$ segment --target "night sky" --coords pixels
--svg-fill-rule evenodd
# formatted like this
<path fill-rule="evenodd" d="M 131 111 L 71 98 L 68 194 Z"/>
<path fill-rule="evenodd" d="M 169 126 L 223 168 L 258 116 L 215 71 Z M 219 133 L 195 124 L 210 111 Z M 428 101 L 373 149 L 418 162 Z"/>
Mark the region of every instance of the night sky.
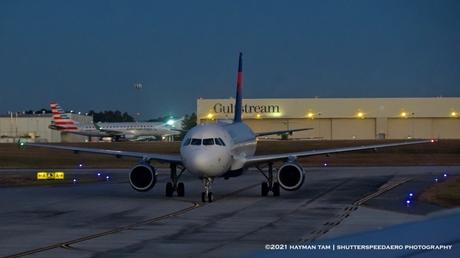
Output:
<path fill-rule="evenodd" d="M 197 98 L 226 98 L 234 96 L 239 50 L 244 52 L 244 98 L 339 97 L 460 97 L 460 1 L 431 0 L 427 1 L 357 1 L 261 1 L 236 0 L 228 1 L 123 1 L 1 0 L 0 8 L 0 113 L 48 107 L 50 100 L 58 101 L 64 108 L 78 111 L 119 109 L 131 113 L 141 112 L 140 120 L 167 114 L 181 116 L 195 111 Z M 142 82 L 142 89 L 137 89 L 132 85 L 137 82 Z"/>

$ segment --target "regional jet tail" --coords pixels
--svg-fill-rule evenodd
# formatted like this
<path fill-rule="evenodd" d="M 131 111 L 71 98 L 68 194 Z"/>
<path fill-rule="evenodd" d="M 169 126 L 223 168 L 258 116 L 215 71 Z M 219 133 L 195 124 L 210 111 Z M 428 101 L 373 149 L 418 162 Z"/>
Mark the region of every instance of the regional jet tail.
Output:
<path fill-rule="evenodd" d="M 60 132 L 76 134 L 91 137 L 106 137 L 111 136 L 105 132 L 101 132 L 91 123 L 80 123 L 70 118 L 70 117 L 59 104 L 55 102 L 51 102 L 50 104 L 52 115 L 52 120 L 49 126 L 50 129 L 60 131 Z"/>
<path fill-rule="evenodd" d="M 261 195 L 266 197 L 270 191 L 275 196 L 280 196 L 280 189 L 287 191 L 294 191 L 302 187 L 305 180 L 305 170 L 297 160 L 302 157 L 390 147 L 435 142 L 431 140 L 420 140 L 395 143 L 316 150 L 263 155 L 255 155 L 257 134 L 252 131 L 242 120 L 241 108 L 243 83 L 242 64 L 242 54 L 240 53 L 239 59 L 235 108 L 235 114 L 233 123 L 227 124 L 222 123 L 198 125 L 187 132 L 181 145 L 179 154 L 167 154 L 100 149 L 31 143 L 20 143 L 23 145 L 64 150 L 76 153 L 82 152 L 106 155 L 117 157 L 131 157 L 138 158 L 138 162 L 131 170 L 128 176 L 130 184 L 135 190 L 143 192 L 150 190 L 157 181 L 157 171 L 150 162 L 157 161 L 170 164 L 170 181 L 166 183 L 165 192 L 166 196 L 171 197 L 175 192 L 179 196 L 184 196 L 185 192 L 184 183 L 179 181 L 183 172 L 187 170 L 203 181 L 203 191 L 200 196 L 203 202 L 213 202 L 213 194 L 210 188 L 214 179 L 218 177 L 223 177 L 227 178 L 242 175 L 250 166 L 258 169 L 266 180 L 261 185 Z M 275 162 L 281 163 L 275 171 L 273 168 Z"/>

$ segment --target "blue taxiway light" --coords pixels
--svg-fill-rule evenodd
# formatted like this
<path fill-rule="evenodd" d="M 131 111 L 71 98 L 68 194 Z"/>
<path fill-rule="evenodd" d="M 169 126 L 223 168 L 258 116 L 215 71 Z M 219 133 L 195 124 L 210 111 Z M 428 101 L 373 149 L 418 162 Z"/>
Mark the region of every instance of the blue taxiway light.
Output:
<path fill-rule="evenodd" d="M 325 167 L 329 165 L 326 163 L 324 163 L 323 166 L 325 166 Z"/>
<path fill-rule="evenodd" d="M 437 182 L 438 182 L 438 178 L 435 178 L 434 181 Z"/>
<path fill-rule="evenodd" d="M 409 205 L 411 202 L 411 200 L 406 200 L 406 204 Z"/>
<path fill-rule="evenodd" d="M 409 197 L 413 197 L 414 194 L 411 192 L 410 194 L 409 192 Z"/>
<path fill-rule="evenodd" d="M 101 176 L 101 172 L 98 172 L 97 175 L 99 178 Z"/>
<path fill-rule="evenodd" d="M 79 169 L 80 168 L 83 167 L 83 164 L 79 163 L 81 164 L 78 164 Z"/>
<path fill-rule="evenodd" d="M 447 177 L 447 173 L 444 173 L 443 176 L 445 179 Z"/>
<path fill-rule="evenodd" d="M 73 181 L 73 183 L 76 183 L 77 181 L 78 180 L 74 178 Z"/>
<path fill-rule="evenodd" d="M 110 178 L 110 176 L 106 176 L 106 177 L 107 182 Z"/>

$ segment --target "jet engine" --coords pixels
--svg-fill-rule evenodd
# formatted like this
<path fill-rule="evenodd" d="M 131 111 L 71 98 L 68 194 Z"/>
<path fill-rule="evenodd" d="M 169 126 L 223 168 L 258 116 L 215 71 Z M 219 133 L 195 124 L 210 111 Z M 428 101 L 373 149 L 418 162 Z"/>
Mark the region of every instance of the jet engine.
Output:
<path fill-rule="evenodd" d="M 154 186 L 156 182 L 156 178 L 157 174 L 154 167 L 153 167 L 148 164 L 137 164 L 131 171 L 129 175 L 130 184 L 135 190 L 143 192 L 149 190 Z"/>
<path fill-rule="evenodd" d="M 302 185 L 305 179 L 305 172 L 302 166 L 295 162 L 285 162 L 278 170 L 278 176 L 277 174 L 278 181 L 280 185 L 284 190 L 291 191 L 298 190 Z"/>

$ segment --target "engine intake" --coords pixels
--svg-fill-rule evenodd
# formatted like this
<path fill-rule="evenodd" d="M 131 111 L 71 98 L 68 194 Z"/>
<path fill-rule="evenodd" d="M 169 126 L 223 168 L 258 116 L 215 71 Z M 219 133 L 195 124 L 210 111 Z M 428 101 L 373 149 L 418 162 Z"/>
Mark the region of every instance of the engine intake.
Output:
<path fill-rule="evenodd" d="M 155 168 L 149 165 L 145 164 L 137 164 L 131 171 L 129 177 L 130 183 L 133 188 L 138 191 L 144 192 L 149 190 L 155 185 L 156 181 L 156 173 Z"/>
<path fill-rule="evenodd" d="M 278 181 L 280 185 L 284 190 L 291 191 L 298 190 L 302 185 L 305 179 L 305 172 L 302 166 L 301 167 L 298 163 L 290 162 L 286 162 L 279 168 L 277 178 L 278 176 Z"/>

